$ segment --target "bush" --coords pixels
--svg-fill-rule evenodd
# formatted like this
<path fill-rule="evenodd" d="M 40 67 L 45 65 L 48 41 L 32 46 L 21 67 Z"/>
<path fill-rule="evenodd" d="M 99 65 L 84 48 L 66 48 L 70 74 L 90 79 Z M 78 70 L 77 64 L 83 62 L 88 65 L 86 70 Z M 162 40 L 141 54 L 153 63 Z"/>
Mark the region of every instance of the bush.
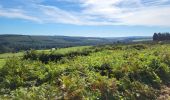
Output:
<path fill-rule="evenodd" d="M 138 44 L 130 46 L 130 48 L 135 48 L 133 49 L 140 50 L 147 49 L 148 47 L 146 45 L 142 44 Z"/>

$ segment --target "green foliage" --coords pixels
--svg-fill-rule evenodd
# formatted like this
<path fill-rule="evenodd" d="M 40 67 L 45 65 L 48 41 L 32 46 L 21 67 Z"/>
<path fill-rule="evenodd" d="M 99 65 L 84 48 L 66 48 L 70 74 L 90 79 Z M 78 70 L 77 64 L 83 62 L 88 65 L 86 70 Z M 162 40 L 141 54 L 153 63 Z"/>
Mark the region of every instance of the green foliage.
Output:
<path fill-rule="evenodd" d="M 57 51 L 58 50 L 50 51 L 40 51 L 32 50 L 27 52 L 23 57 L 16 57 L 8 58 L 5 65 L 0 69 L 0 99 L 12 99 L 16 100 L 21 99 L 30 99 L 36 100 L 40 99 L 44 100 L 49 99 L 69 99 L 73 100 L 77 99 L 82 100 L 82 99 L 93 100 L 99 99 L 100 100 L 137 100 L 135 99 L 144 100 L 155 100 L 159 95 L 160 90 L 163 85 L 170 85 L 170 45 L 168 44 L 159 45 L 159 44 L 131 44 L 127 45 L 119 45 L 115 46 L 109 45 L 90 47 L 78 49 L 79 48 L 68 48 Z"/>
<path fill-rule="evenodd" d="M 0 59 L 0 68 L 4 66 L 5 62 L 6 62 L 5 59 Z"/>
<path fill-rule="evenodd" d="M 48 52 L 42 51 L 42 52 L 35 50 L 31 50 L 26 52 L 24 55 L 23 59 L 27 59 L 36 60 L 42 61 L 44 63 L 48 63 L 49 61 L 53 61 L 57 62 L 63 59 L 64 58 L 72 59 L 73 58 L 77 56 L 86 56 L 90 54 L 91 53 L 99 51 L 100 50 L 96 50 L 94 47 L 90 47 L 85 46 L 83 47 L 75 48 L 77 47 L 72 48 L 74 47 L 70 48 L 60 49 L 53 51 L 49 52 L 48 50 Z"/>
<path fill-rule="evenodd" d="M 22 57 L 24 53 L 23 52 L 19 52 L 17 53 L 6 53 L 0 54 L 0 59 L 4 59 L 8 58 L 16 56 L 14 57 Z"/>
<path fill-rule="evenodd" d="M 146 49 L 147 49 L 147 46 L 143 44 L 136 44 L 138 45 L 133 45 L 129 47 L 132 48 L 139 50 Z"/>
<path fill-rule="evenodd" d="M 52 100 L 57 99 L 61 99 L 60 95 L 63 94 L 57 89 L 59 88 L 46 84 L 44 84 L 38 87 L 34 86 L 29 88 L 19 88 L 14 91 L 13 92 L 12 90 L 10 95 L 2 96 L 1 95 L 1 99 L 6 100 L 6 99 L 9 100 L 7 99 L 18 100 L 24 100 L 22 99 L 29 100 L 48 100 L 46 99 Z"/>

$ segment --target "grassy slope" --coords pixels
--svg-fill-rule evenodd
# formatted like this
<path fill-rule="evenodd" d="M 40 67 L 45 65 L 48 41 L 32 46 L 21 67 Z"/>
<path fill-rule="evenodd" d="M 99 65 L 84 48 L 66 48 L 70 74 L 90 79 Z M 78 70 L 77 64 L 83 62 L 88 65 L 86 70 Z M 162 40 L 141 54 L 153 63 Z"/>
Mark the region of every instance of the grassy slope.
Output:
<path fill-rule="evenodd" d="M 8 58 L 15 57 L 22 57 L 23 56 L 23 52 L 18 52 L 20 53 L 6 53 L 0 54 L 0 67 L 2 67 L 6 62 L 7 57 Z"/>
<path fill-rule="evenodd" d="M 76 47 L 71 47 L 65 48 L 61 48 L 54 50 L 49 49 L 45 50 L 36 50 L 41 53 L 41 52 L 48 53 L 52 52 L 60 54 L 63 54 L 71 52 L 77 51 L 81 50 L 80 51 L 86 48 L 92 47 L 90 46 L 78 46 Z"/>
<path fill-rule="evenodd" d="M 74 47 L 64 48 L 60 48 L 52 51 L 51 49 L 41 50 L 35 50 L 37 51 L 41 53 L 41 52 L 48 53 L 53 52 L 62 54 L 75 51 L 83 50 L 83 49 L 91 47 L 92 46 L 77 46 L 79 47 Z M 14 57 L 12 56 L 17 57 L 22 57 L 24 54 L 24 52 L 19 52 L 17 53 L 6 53 L 0 54 L 0 59 L 4 59 Z"/>
<path fill-rule="evenodd" d="M 74 46 L 84 46 L 91 45 L 106 44 L 110 44 L 114 43 L 118 41 L 127 42 L 132 42 L 133 40 L 144 39 L 151 39 L 151 37 L 128 37 L 110 38 L 106 38 L 88 37 L 77 37 L 59 36 L 37 36 L 19 35 L 0 35 L 0 51 L 1 53 L 8 52 L 17 52 L 23 50 L 30 50 L 30 48 L 37 49 L 43 49 L 58 48 Z"/>
<path fill-rule="evenodd" d="M 3 66 L 5 63 L 7 58 L 16 57 L 22 57 L 24 53 L 23 52 L 19 52 L 17 53 L 6 53 L 0 54 L 0 66 Z"/>
<path fill-rule="evenodd" d="M 4 65 L 6 61 L 4 60 L 6 59 L 0 59 L 0 68 Z"/>
<path fill-rule="evenodd" d="M 24 53 L 23 52 L 19 52 L 17 53 L 6 53 L 0 54 L 0 59 L 4 59 L 14 57 L 12 56 L 18 57 L 22 57 Z"/>
<path fill-rule="evenodd" d="M 102 44 L 109 43 L 113 43 L 114 39 L 97 38 L 85 37 L 75 37 L 59 36 L 35 36 L 19 35 L 0 35 L 0 46 L 4 46 L 10 49 L 12 48 L 18 50 L 26 50 L 30 48 L 39 49 L 43 49 L 56 48 L 67 47 L 74 46 L 91 45 Z M 0 50 L 2 49 L 1 47 Z"/>
<path fill-rule="evenodd" d="M 81 50 L 80 51 L 86 48 L 92 47 L 90 46 L 79 46 L 77 47 L 72 47 L 66 48 L 62 48 L 55 50 L 53 50 L 53 51 L 49 49 L 43 50 L 35 50 L 39 52 L 39 53 L 43 52 L 49 54 L 47 53 L 54 52 L 58 54 L 63 54 L 71 52 L 77 51 Z M 0 66 L 2 67 L 5 63 L 7 58 L 16 57 L 22 57 L 24 54 L 24 52 L 19 52 L 17 53 L 6 53 L 0 54 Z"/>

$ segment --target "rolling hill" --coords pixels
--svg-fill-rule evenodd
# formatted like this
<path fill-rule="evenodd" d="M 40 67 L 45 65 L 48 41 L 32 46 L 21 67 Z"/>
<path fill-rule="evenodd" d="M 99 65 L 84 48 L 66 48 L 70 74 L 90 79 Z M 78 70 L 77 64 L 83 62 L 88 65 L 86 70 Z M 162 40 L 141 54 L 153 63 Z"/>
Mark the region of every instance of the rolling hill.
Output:
<path fill-rule="evenodd" d="M 23 50 L 36 49 L 41 49 L 58 48 L 67 47 L 76 46 L 93 45 L 110 44 L 118 42 L 116 41 L 123 42 L 133 42 L 135 40 L 140 40 L 151 39 L 151 37 L 130 37 L 108 38 L 90 37 L 79 37 L 61 36 L 39 36 L 21 35 L 0 35 L 0 53 L 9 52 L 15 52 Z"/>

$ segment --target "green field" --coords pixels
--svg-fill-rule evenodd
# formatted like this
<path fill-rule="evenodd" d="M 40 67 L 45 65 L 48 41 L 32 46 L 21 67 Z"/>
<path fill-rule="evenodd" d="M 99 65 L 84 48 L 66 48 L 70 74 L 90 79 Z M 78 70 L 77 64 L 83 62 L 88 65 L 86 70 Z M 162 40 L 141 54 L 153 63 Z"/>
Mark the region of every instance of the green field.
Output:
<path fill-rule="evenodd" d="M 4 59 L 14 57 L 22 57 L 24 53 L 23 52 L 19 52 L 17 53 L 6 53 L 0 54 L 0 59 Z"/>
<path fill-rule="evenodd" d="M 22 57 L 24 53 L 22 52 L 18 52 L 20 53 L 6 53 L 0 54 L 0 67 L 1 67 L 6 63 L 6 59 L 13 57 Z"/>
<path fill-rule="evenodd" d="M 48 54 L 52 52 L 58 54 L 65 54 L 76 51 L 81 51 L 87 48 L 90 48 L 92 46 L 80 46 L 76 47 L 72 47 L 66 48 L 61 48 L 53 50 L 49 49 L 43 50 L 35 50 L 39 53 L 43 53 L 41 52 Z M 25 52 L 20 52 L 16 53 L 6 53 L 0 54 L 0 66 L 3 66 L 5 64 L 6 60 L 6 59 L 14 57 L 23 57 L 24 53 Z"/>
<path fill-rule="evenodd" d="M 0 59 L 0 69 L 5 63 L 5 59 Z"/>
<path fill-rule="evenodd" d="M 138 100 L 156 100 L 161 97 L 165 97 L 165 99 L 169 99 L 166 96 L 169 92 L 165 93 L 161 91 L 167 89 L 170 82 L 170 44 L 162 44 L 148 43 L 144 44 L 140 43 L 135 44 L 119 45 L 107 45 L 91 47 L 75 47 L 55 50 L 53 51 L 49 50 L 45 50 L 31 51 L 23 57 L 19 56 L 14 58 L 12 57 L 6 61 L 6 65 L 1 68 L 0 71 L 1 80 L 0 85 L 1 90 L 0 99 L 20 99 L 35 100 L 42 99 L 44 100 L 49 99 L 53 100 L 57 99 L 86 100 Z"/>
<path fill-rule="evenodd" d="M 136 39 L 138 40 L 133 40 L 133 42 L 137 42 L 148 41 L 152 41 L 152 39 Z"/>
<path fill-rule="evenodd" d="M 59 54 L 65 54 L 71 52 L 78 51 L 82 51 L 84 49 L 92 47 L 90 46 L 77 46 L 79 47 L 74 47 L 64 48 L 60 48 L 53 50 L 49 49 L 45 50 L 36 50 L 40 53 L 42 53 L 43 52 L 48 54 L 49 53 L 53 52 Z"/>

